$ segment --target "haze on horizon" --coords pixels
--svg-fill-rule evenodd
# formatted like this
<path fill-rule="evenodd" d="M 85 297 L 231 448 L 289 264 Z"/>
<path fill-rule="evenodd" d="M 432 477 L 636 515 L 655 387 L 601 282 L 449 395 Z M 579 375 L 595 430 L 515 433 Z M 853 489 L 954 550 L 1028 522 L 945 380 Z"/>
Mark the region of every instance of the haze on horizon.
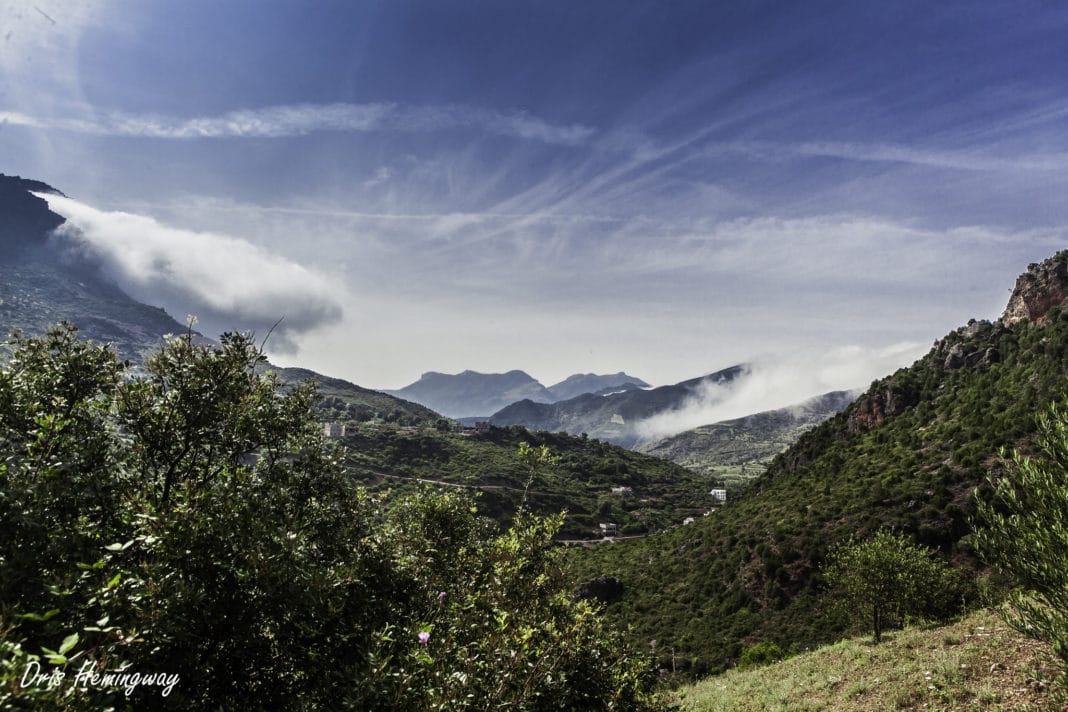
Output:
<path fill-rule="evenodd" d="M 129 0 L 10 0 L 0 5 L 0 172 L 45 180 L 72 198 L 54 201 L 133 296 L 166 307 L 177 319 L 196 312 L 205 331 L 269 326 L 278 315 L 287 317 L 271 358 L 375 387 L 398 388 L 429 372 L 525 370 L 547 385 L 576 372 L 627 372 L 660 386 L 745 361 L 836 367 L 834 378 L 873 378 L 909 362 L 941 335 L 972 318 L 997 317 L 1019 272 L 1066 246 L 1068 215 L 1068 7 L 1042 2 L 855 3 L 549 2 L 518 4 L 469 1 L 140 3 Z"/>

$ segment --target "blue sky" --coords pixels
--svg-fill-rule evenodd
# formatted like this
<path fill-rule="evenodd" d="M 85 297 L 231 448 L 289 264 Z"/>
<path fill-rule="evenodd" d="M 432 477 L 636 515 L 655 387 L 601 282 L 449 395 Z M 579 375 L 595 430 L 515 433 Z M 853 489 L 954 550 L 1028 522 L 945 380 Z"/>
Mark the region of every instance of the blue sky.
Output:
<path fill-rule="evenodd" d="M 626 370 L 657 384 L 679 380 L 752 358 L 819 363 L 821 353 L 849 354 L 854 361 L 812 388 L 872 378 L 903 364 L 969 317 L 997 317 L 1018 272 L 1068 245 L 1068 9 L 1051 2 L 256 2 L 9 1 L 0 5 L 0 171 L 46 180 L 77 201 L 58 205 L 100 251 L 127 290 L 176 314 L 197 313 L 208 330 L 235 326 L 261 329 L 286 315 L 274 357 L 377 387 L 399 387 L 426 371 L 525 369 L 548 384 L 573 372 Z"/>

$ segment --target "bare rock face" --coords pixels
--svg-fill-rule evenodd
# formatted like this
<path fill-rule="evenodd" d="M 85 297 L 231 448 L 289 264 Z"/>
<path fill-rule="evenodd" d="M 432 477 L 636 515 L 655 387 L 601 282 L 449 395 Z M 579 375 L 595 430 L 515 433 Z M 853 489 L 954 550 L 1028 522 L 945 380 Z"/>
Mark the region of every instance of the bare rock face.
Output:
<path fill-rule="evenodd" d="M 1011 297 L 1001 319 L 1002 323 L 1010 325 L 1026 319 L 1037 324 L 1044 324 L 1045 317 L 1051 308 L 1062 304 L 1068 296 L 1068 250 L 1060 252 L 1041 263 L 1029 265 L 1028 270 L 1018 278 Z"/>
<path fill-rule="evenodd" d="M 871 391 L 858 399 L 848 418 L 848 427 L 850 432 L 857 433 L 868 431 L 881 424 L 888 418 L 892 417 L 902 412 L 912 404 L 907 395 L 896 390 L 892 386 L 879 391 Z"/>

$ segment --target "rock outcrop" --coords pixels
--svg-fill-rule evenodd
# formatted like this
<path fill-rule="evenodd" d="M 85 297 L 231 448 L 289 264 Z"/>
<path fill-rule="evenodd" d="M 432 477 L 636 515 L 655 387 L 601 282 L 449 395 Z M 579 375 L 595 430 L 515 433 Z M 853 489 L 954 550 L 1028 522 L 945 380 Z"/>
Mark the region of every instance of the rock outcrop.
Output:
<path fill-rule="evenodd" d="M 1000 320 L 1004 325 L 1010 325 L 1026 319 L 1037 324 L 1043 324 L 1047 313 L 1054 307 L 1061 305 L 1068 296 L 1068 250 L 1064 250 L 1041 263 L 1029 265 L 1028 270 L 1018 278 L 1010 300 Z"/>

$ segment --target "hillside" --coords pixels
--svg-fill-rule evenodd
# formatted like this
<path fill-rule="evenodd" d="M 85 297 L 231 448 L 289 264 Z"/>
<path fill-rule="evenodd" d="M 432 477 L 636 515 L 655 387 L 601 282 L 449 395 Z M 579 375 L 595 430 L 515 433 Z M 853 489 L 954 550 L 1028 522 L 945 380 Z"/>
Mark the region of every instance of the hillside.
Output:
<path fill-rule="evenodd" d="M 185 328 L 162 310 L 133 300 L 102 275 L 93 263 L 81 255 L 69 253 L 50 233 L 65 220 L 48 209 L 47 203 L 29 192 L 60 192 L 41 182 L 0 175 L 0 326 L 4 336 L 15 329 L 28 333 L 37 333 L 62 320 L 71 321 L 78 326 L 84 338 L 112 343 L 122 357 L 139 361 L 148 350 L 157 346 L 163 334 L 183 332 Z"/>
<path fill-rule="evenodd" d="M 527 490 L 529 510 L 542 514 L 567 512 L 560 538 L 586 539 L 603 537 L 600 523 L 615 525 L 613 534 L 621 536 L 640 535 L 678 525 L 688 516 L 700 516 L 710 505 L 706 478 L 675 464 L 595 440 L 544 432 L 530 432 L 517 426 L 479 431 L 442 429 L 438 427 L 398 427 L 379 424 L 362 424 L 356 433 L 340 439 L 349 473 L 372 490 L 392 490 L 395 495 L 418 486 L 421 481 L 465 488 L 480 494 L 479 511 L 504 524 L 512 517 Z M 558 461 L 542 468 L 528 485 L 529 473 L 517 453 L 519 442 L 547 446 Z M 611 493 L 613 488 L 629 488 L 626 492 Z"/>
<path fill-rule="evenodd" d="M 277 374 L 281 383 L 291 386 L 310 379 L 316 381 L 320 398 L 317 405 L 323 420 L 352 421 L 358 422 L 379 419 L 386 422 L 404 425 L 418 425 L 436 422 L 442 418 L 439 414 L 421 405 L 377 391 L 361 387 L 346 380 L 329 377 L 307 369 L 293 367 L 285 368 L 270 365 L 270 370 Z"/>
<path fill-rule="evenodd" d="M 625 447 L 631 447 L 639 441 L 639 433 L 634 427 L 641 421 L 655 414 L 677 409 L 700 393 L 701 388 L 710 384 L 728 383 L 745 372 L 744 366 L 734 366 L 702 377 L 648 390 L 634 390 L 606 395 L 585 394 L 572 399 L 555 403 L 539 403 L 528 400 L 514 403 L 492 415 L 489 421 L 498 426 L 518 425 L 537 430 L 562 431 L 574 434 L 585 434 Z"/>
<path fill-rule="evenodd" d="M 657 640 L 662 657 L 673 649 L 680 666 L 693 673 L 722 670 L 738 658 L 743 646 L 770 639 L 784 648 L 809 646 L 836 639 L 846 628 L 846 621 L 823 604 L 818 570 L 829 547 L 853 534 L 862 538 L 887 525 L 937 549 L 960 566 L 975 565 L 965 539 L 972 495 L 991 469 L 999 469 L 998 448 L 1028 445 L 1035 432 L 1035 415 L 1068 394 L 1068 313 L 1062 309 L 1068 288 L 1068 250 L 1021 275 L 1005 315 L 995 323 L 973 321 L 936 342 L 931 351 L 912 365 L 876 382 L 847 409 L 802 436 L 799 442 L 775 458 L 765 475 L 754 481 L 743 497 L 693 524 L 641 541 L 573 552 L 576 582 L 606 575 L 619 579 L 625 591 L 621 599 L 608 607 L 608 616 L 634 627 L 641 641 Z"/>
<path fill-rule="evenodd" d="M 749 482 L 763 472 L 774 457 L 799 439 L 800 435 L 845 408 L 857 394 L 849 391 L 837 391 L 810 399 L 793 407 L 764 412 L 699 427 L 653 443 L 638 444 L 636 450 L 671 461 L 710 477 L 733 492 L 741 490 Z"/>
<path fill-rule="evenodd" d="M 872 647 L 870 636 L 846 640 L 758 668 L 736 669 L 683 688 L 676 693 L 684 712 L 723 712 L 821 710 L 856 712 L 891 710 L 960 709 L 1031 710 L 1059 708 L 1056 696 L 1066 693 L 1056 682 L 1057 669 L 1048 646 L 1008 628 L 996 613 L 984 608 L 947 627 L 911 628 L 891 633 L 881 645 Z"/>

